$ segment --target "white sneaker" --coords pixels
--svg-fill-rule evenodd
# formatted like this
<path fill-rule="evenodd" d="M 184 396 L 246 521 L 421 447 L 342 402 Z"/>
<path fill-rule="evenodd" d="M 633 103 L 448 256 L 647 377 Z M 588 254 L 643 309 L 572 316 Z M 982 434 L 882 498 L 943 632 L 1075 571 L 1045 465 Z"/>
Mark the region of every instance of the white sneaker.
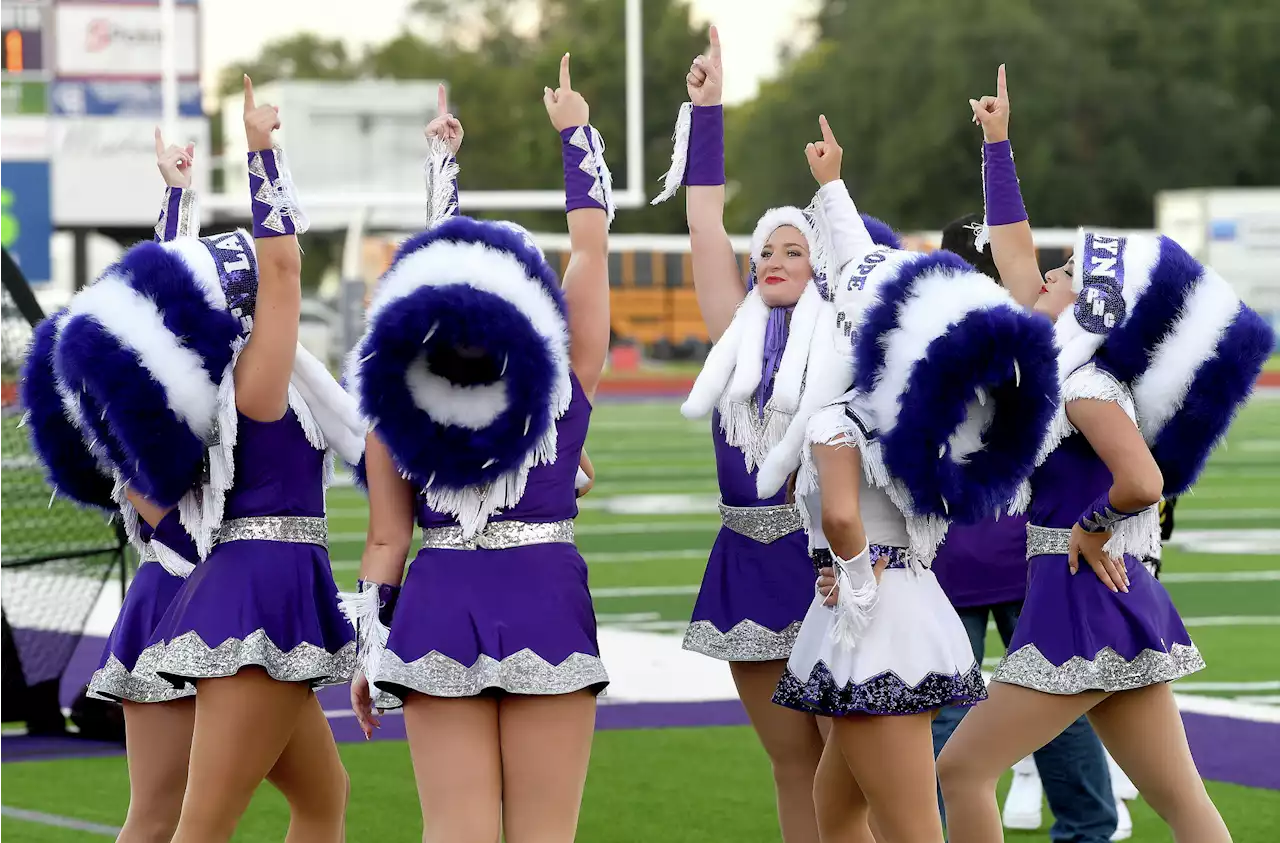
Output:
<path fill-rule="evenodd" d="M 1015 768 L 1013 780 L 1004 805 L 1002 821 L 1005 828 L 1016 830 L 1038 830 L 1042 822 L 1043 790 L 1039 776 L 1033 764 L 1025 765 L 1021 762 Z"/>
<path fill-rule="evenodd" d="M 1133 833 L 1133 825 L 1131 816 L 1127 807 L 1122 799 L 1116 798 L 1116 806 L 1118 818 L 1117 828 L 1109 840 L 1116 841 L 1121 841 L 1129 839 Z"/>

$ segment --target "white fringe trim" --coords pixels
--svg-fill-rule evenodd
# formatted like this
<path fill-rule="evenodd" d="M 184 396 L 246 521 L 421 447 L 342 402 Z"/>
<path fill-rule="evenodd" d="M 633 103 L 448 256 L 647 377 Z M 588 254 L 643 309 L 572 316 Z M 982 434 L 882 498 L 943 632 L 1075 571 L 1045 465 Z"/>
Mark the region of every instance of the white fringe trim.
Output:
<path fill-rule="evenodd" d="M 844 560 L 833 553 L 838 588 L 836 604 L 833 608 L 835 616 L 831 631 L 833 644 L 846 650 L 853 650 L 871 623 L 874 609 L 878 601 L 878 586 L 870 558 L 869 543 L 854 559 Z M 860 585 L 854 585 L 855 578 L 862 581 Z"/>
<path fill-rule="evenodd" d="M 859 450 L 865 482 L 871 487 L 883 491 L 904 517 L 912 555 L 926 565 L 931 564 L 950 524 L 948 520 L 934 516 L 915 515 L 907 489 L 892 477 L 884 463 L 882 449 L 874 434 L 869 441 L 845 412 L 846 406 L 864 399 L 855 391 L 850 391 L 812 416 L 809 421 L 796 484 L 796 504 L 804 527 L 812 538 L 812 517 L 806 506 L 804 496 L 819 491 L 818 472 L 812 456 L 812 445 L 831 445 L 839 447 L 855 447 Z"/>
<path fill-rule="evenodd" d="M 428 139 L 428 156 L 423 166 L 427 197 L 426 220 L 426 229 L 430 229 L 450 218 L 457 212 L 457 206 L 453 199 L 453 189 L 460 172 L 460 168 L 447 143 L 439 138 L 433 137 Z"/>
<path fill-rule="evenodd" d="M 356 592 L 338 592 L 339 609 L 357 632 L 357 663 L 368 681 L 372 690 L 379 675 L 382 656 L 386 649 L 389 636 L 389 628 L 380 623 L 379 584 L 365 581 L 361 590 Z"/>
<path fill-rule="evenodd" d="M 1158 506 L 1151 506 L 1135 516 L 1119 523 L 1112 532 L 1112 536 L 1104 546 L 1104 550 L 1114 558 L 1119 558 L 1126 554 L 1132 555 L 1139 560 L 1158 553 L 1161 545 Z"/>
<path fill-rule="evenodd" d="M 655 206 L 674 196 L 683 182 L 687 167 L 687 162 L 691 133 L 691 124 L 693 104 L 685 101 L 680 107 L 672 137 L 673 149 L 670 168 L 661 178 L 664 183 L 663 191 L 649 203 Z"/>
<path fill-rule="evenodd" d="M 185 579 L 194 571 L 195 565 L 186 559 L 180 554 L 161 542 L 153 538 L 150 544 L 151 550 L 155 553 L 157 560 L 165 570 L 171 574 Z"/>

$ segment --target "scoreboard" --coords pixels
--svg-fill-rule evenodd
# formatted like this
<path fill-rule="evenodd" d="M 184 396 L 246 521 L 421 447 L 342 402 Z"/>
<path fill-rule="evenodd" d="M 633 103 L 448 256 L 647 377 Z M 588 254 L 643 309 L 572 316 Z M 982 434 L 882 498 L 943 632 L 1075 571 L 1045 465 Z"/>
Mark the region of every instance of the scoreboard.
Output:
<path fill-rule="evenodd" d="M 6 77 L 15 74 L 31 73 L 42 77 L 46 69 L 44 43 L 45 23 L 48 7 L 46 3 L 30 2 L 16 2 L 9 0 L 0 9 L 0 27 L 3 31 L 3 56 L 0 64 Z"/>

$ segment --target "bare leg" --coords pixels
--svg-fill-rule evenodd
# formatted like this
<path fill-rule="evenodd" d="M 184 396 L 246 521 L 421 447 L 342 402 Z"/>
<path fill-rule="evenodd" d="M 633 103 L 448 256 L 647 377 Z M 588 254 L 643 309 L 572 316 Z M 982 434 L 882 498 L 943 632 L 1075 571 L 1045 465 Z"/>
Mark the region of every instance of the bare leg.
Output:
<path fill-rule="evenodd" d="M 1177 843 L 1230 843 L 1231 837 L 1219 813 L 1209 797 L 1190 753 L 1182 721 L 1169 685 L 1161 684 L 1115 694 L 1095 707 L 1089 714 L 1093 726 L 1117 762 L 1133 781 L 1144 798 L 1170 827 Z"/>
<path fill-rule="evenodd" d="M 305 684 L 279 682 L 270 678 L 263 669 L 244 668 L 232 677 L 201 680 L 198 684 L 195 722 L 187 787 L 173 843 L 224 843 L 230 839 L 255 790 L 276 763 L 295 728 L 300 712 L 312 692 Z"/>
<path fill-rule="evenodd" d="M 292 734 L 267 778 L 289 801 L 291 813 L 290 823 L 285 843 L 340 843 L 344 838 L 344 820 L 349 790 L 349 781 L 339 756 L 333 734 L 314 692 L 303 706 Z"/>
<path fill-rule="evenodd" d="M 853 715 L 835 719 L 833 735 L 876 820 L 877 839 L 882 843 L 942 843 L 943 835 L 937 804 L 931 728 L 932 711 L 920 714 L 899 716 Z"/>
<path fill-rule="evenodd" d="M 403 706 L 407 732 L 423 818 L 423 843 L 498 843 L 502 794 L 502 761 L 500 756 L 497 699 L 478 697 L 454 699 L 411 694 Z"/>
<path fill-rule="evenodd" d="M 875 843 L 869 827 L 869 806 L 850 769 L 838 744 L 829 740 L 824 749 L 815 777 L 813 797 L 821 843 Z"/>
<path fill-rule="evenodd" d="M 992 682 L 989 689 L 989 698 L 966 714 L 938 757 L 937 772 L 944 796 L 949 843 L 989 843 L 1003 840 L 1003 830 L 995 791 L 999 777 L 1015 763 L 1051 741 L 1082 714 L 1105 698 L 1102 692 L 1088 692 L 1072 696 L 1047 694 L 1007 683 Z"/>
<path fill-rule="evenodd" d="M 510 695 L 501 699 L 498 708 L 502 766 L 502 827 L 506 843 L 571 843 L 575 838 L 583 791 L 587 774 L 595 722 L 596 696 L 584 690 L 568 694 L 549 696 Z"/>
<path fill-rule="evenodd" d="M 785 667 L 784 660 L 763 662 L 731 662 L 730 667 L 740 698 L 772 764 L 782 837 L 785 843 L 816 843 L 819 839 L 814 803 L 814 780 L 823 749 L 823 742 L 815 717 L 773 704 L 772 698 Z"/>
<path fill-rule="evenodd" d="M 177 827 L 182 808 L 195 716 L 195 699 L 187 698 L 163 703 L 123 703 L 130 789 L 128 814 L 123 828 L 117 839 L 118 843 L 168 843 Z"/>

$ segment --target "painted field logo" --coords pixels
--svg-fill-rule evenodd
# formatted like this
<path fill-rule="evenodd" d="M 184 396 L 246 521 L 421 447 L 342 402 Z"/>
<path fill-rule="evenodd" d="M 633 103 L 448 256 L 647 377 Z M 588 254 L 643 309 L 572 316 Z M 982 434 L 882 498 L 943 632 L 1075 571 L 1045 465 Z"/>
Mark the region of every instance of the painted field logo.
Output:
<path fill-rule="evenodd" d="M 1086 234 L 1083 251 L 1078 257 L 1078 264 L 1083 280 L 1082 288 L 1074 307 L 1074 314 L 1078 323 L 1088 332 L 1105 335 L 1125 318 L 1126 305 L 1123 297 L 1125 238 Z"/>

